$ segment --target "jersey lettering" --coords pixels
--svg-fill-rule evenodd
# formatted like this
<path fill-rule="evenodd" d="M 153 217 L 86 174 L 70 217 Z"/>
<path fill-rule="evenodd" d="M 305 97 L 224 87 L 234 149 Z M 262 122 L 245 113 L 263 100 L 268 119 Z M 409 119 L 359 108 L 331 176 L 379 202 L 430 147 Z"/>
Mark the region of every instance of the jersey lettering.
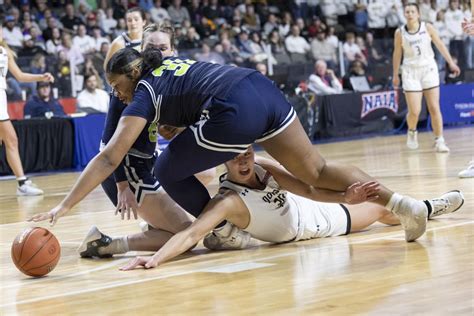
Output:
<path fill-rule="evenodd" d="M 161 77 L 163 74 L 165 70 L 170 71 L 174 71 L 174 76 L 178 76 L 177 77 L 185 75 L 186 73 L 189 69 L 192 64 L 196 63 L 196 61 L 188 59 L 184 60 L 178 59 L 170 60 L 172 59 L 167 59 L 165 60 L 164 60 L 162 65 L 153 71 L 152 74 L 157 77 Z"/>
<path fill-rule="evenodd" d="M 150 142 L 156 143 L 158 139 L 158 133 L 157 135 L 158 129 L 157 124 L 156 122 L 152 122 L 149 126 L 148 129 L 148 133 Z"/>

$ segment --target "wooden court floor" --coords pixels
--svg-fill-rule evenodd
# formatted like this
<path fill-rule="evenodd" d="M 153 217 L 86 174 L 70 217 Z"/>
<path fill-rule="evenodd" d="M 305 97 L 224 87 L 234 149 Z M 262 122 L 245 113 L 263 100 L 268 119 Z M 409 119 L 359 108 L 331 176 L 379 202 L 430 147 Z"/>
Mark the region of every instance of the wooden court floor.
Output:
<path fill-rule="evenodd" d="M 429 222 L 426 234 L 415 243 L 405 244 L 400 228 L 375 224 L 367 231 L 343 237 L 320 239 L 275 246 L 254 241 L 251 248 L 242 251 L 210 252 L 199 246 L 192 251 L 156 269 L 122 272 L 117 269 L 137 253 L 104 260 L 79 259 L 76 248 L 92 224 L 111 235 L 120 235 L 139 231 L 138 221 L 121 221 L 113 215 L 112 206 L 100 189 L 96 190 L 69 215 L 61 219 L 52 230 L 61 242 L 62 254 L 59 264 L 49 276 L 37 279 L 26 277 L 16 270 L 10 258 L 10 245 L 16 234 L 31 225 L 23 220 L 34 213 L 48 210 L 59 202 L 78 177 L 78 173 L 65 173 L 36 177 L 35 182 L 45 190 L 45 197 L 15 197 L 15 181 L 0 181 L 0 315 L 97 315 L 108 314 L 131 315 L 151 314 L 190 315 L 445 315 L 474 315 L 474 179 L 458 179 L 457 174 L 474 156 L 474 127 L 446 130 L 446 137 L 451 154 L 435 154 L 432 150 L 431 134 L 420 134 L 421 149 L 411 153 L 404 146 L 405 136 L 393 136 L 317 145 L 325 157 L 359 166 L 394 190 L 420 198 L 434 197 L 454 188 L 464 191 L 466 202 L 460 211 Z"/>

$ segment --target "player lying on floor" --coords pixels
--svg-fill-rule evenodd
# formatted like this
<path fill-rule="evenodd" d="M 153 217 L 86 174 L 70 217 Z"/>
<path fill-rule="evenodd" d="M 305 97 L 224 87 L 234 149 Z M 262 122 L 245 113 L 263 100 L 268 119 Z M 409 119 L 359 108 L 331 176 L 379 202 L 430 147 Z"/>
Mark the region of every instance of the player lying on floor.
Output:
<path fill-rule="evenodd" d="M 121 269 L 130 270 L 140 266 L 147 268 L 153 268 L 179 255 L 192 247 L 203 237 L 205 246 L 211 249 L 235 249 L 232 238 L 225 239 L 235 229 L 242 229 L 248 233 L 248 241 L 251 237 L 268 242 L 279 243 L 323 237 L 337 236 L 359 231 L 377 221 L 391 225 L 399 224 L 398 218 L 393 214 L 400 205 L 393 206 L 391 211 L 375 204 L 369 203 L 354 205 L 335 204 L 339 203 L 355 203 L 376 198 L 377 183 L 354 184 L 343 193 L 315 189 L 298 180 L 274 161 L 258 157 L 255 162 L 254 150 L 250 147 L 247 152 L 226 163 L 228 172 L 221 177 L 220 190 L 201 216 L 194 221 L 192 225 L 175 235 L 151 257 L 138 256 Z M 438 198 L 424 201 L 429 210 L 429 218 L 457 211 L 465 203 L 460 191 L 451 191 Z M 96 252 L 106 255 L 116 253 L 114 243 L 126 243 L 126 238 L 111 238 L 100 233 L 94 226 L 79 250 L 89 252 L 93 248 L 97 248 Z M 210 232 L 224 218 L 235 225 Z M 316 202 L 314 199 L 337 202 L 333 203 Z M 128 246 L 125 250 L 141 250 Z M 241 249 L 247 245 L 240 244 Z"/>

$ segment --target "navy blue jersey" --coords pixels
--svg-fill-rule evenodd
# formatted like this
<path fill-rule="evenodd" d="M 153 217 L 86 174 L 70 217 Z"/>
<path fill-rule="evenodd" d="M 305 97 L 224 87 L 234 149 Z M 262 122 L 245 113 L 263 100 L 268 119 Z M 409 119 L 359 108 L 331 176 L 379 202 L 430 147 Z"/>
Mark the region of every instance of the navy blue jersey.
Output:
<path fill-rule="evenodd" d="M 152 158 L 155 151 L 158 134 L 157 133 L 157 123 L 149 120 L 144 129 L 134 143 L 129 151 L 131 155 L 144 158 Z M 108 143 L 112 137 L 117 127 L 122 114 L 127 105 L 122 102 L 116 97 L 112 95 L 102 137 L 102 146 Z"/>
<path fill-rule="evenodd" d="M 125 47 L 130 48 L 134 48 L 139 51 L 141 50 L 141 39 L 133 40 L 130 38 L 126 32 L 123 32 L 121 35 L 122 39 L 123 38 L 125 45 Z"/>
<path fill-rule="evenodd" d="M 186 59 L 184 60 L 174 57 L 163 60 L 163 65 L 151 71 L 141 79 L 137 85 L 132 101 L 123 112 L 123 116 L 137 116 L 145 118 L 149 122 L 153 121 L 168 125 L 179 127 L 192 125 L 199 120 L 202 110 L 206 108 L 213 97 L 224 101 L 235 84 L 256 71 L 251 69 L 220 65 Z"/>

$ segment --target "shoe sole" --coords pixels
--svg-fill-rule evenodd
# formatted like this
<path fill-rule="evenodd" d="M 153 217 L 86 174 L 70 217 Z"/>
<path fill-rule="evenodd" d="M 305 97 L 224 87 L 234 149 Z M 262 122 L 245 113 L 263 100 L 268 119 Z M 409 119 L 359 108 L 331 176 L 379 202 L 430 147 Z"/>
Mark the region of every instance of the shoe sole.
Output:
<path fill-rule="evenodd" d="M 462 201 L 459 207 L 454 210 L 455 211 L 453 211 L 449 213 L 453 213 L 459 210 L 463 205 L 465 201 L 465 200 L 464 196 L 460 190 L 451 190 L 453 191 L 449 191 L 443 194 L 443 195 L 446 194 L 453 192 L 455 192 L 459 193 L 462 199 Z"/>

